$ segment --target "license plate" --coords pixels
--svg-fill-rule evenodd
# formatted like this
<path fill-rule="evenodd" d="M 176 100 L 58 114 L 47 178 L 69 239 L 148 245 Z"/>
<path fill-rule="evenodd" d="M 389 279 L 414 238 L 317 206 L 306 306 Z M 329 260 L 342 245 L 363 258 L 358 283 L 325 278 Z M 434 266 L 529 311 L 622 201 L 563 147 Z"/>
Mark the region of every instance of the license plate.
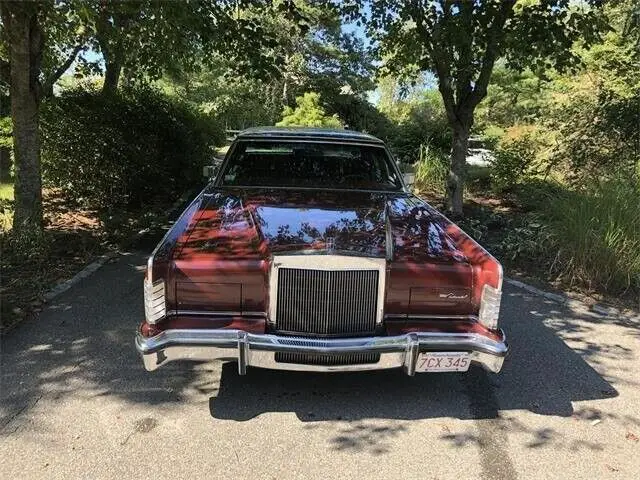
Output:
<path fill-rule="evenodd" d="M 466 352 L 428 352 L 424 353 L 419 353 L 416 366 L 416 372 L 450 372 L 455 371 L 462 372 L 467 371 L 470 365 L 470 355 Z"/>

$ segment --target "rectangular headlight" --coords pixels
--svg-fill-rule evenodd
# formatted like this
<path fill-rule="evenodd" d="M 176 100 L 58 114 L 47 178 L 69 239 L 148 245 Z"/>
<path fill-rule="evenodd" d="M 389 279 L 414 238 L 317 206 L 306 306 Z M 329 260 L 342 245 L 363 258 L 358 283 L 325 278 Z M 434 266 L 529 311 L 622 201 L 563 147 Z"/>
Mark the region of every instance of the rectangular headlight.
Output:
<path fill-rule="evenodd" d="M 479 315 L 479 322 L 487 328 L 495 330 L 498 326 L 498 322 L 502 292 L 498 289 L 496 289 L 487 284 L 485 284 L 482 291 Z"/>
<path fill-rule="evenodd" d="M 144 296 L 145 316 L 148 323 L 155 323 L 165 317 L 166 313 L 165 298 L 165 284 L 163 279 L 153 282 L 146 279 L 144 282 Z"/>

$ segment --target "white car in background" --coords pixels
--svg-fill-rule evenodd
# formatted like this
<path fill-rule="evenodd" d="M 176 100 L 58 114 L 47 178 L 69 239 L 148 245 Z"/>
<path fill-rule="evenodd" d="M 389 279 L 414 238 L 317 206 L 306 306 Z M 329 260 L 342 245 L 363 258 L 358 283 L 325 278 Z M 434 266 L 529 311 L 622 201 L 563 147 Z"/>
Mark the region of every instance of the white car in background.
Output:
<path fill-rule="evenodd" d="M 485 147 L 481 137 L 469 137 L 469 146 L 467 151 L 466 164 L 481 167 L 489 167 L 492 162 L 493 162 L 494 158 L 493 152 Z"/>

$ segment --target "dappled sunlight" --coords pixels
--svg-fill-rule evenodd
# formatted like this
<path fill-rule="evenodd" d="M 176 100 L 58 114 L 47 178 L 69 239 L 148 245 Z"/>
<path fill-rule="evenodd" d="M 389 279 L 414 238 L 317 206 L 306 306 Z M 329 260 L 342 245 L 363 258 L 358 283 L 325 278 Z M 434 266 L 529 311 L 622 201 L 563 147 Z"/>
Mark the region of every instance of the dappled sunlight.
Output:
<path fill-rule="evenodd" d="M 44 416 L 34 413 L 52 402 L 109 400 L 112 411 L 128 420 L 117 427 L 118 442 L 132 442 L 146 434 L 137 425 L 151 425 L 156 418 L 161 429 L 163 411 L 191 404 L 208 411 L 213 420 L 247 422 L 268 413 L 293 413 L 303 429 L 319 425 L 328 448 L 334 451 L 386 455 L 392 453 L 394 443 L 424 427 L 422 421 L 437 422 L 436 440 L 457 449 L 489 442 L 513 442 L 525 449 L 565 449 L 569 451 L 599 451 L 599 442 L 577 435 L 551 421 L 559 418 L 568 425 L 598 421 L 621 429 L 640 424 L 640 417 L 628 411 L 616 414 L 608 405 L 618 397 L 618 388 L 632 388 L 633 366 L 638 363 L 626 342 L 611 342 L 597 333 L 604 326 L 622 334 L 630 327 L 525 295 L 507 287 L 503 301 L 502 322 L 513 350 L 501 374 L 489 374 L 474 366 L 465 374 L 419 375 L 409 377 L 399 370 L 334 375 L 249 369 L 247 376 L 239 376 L 235 363 L 173 363 L 153 373 L 145 372 L 133 345 L 133 333 L 142 316 L 141 269 L 145 257 L 136 254 L 105 266 L 95 280 L 78 286 L 45 311 L 37 321 L 28 322 L 3 341 L 2 401 L 2 436 L 49 427 Z M 620 362 L 628 362 L 628 369 L 619 367 Z"/>

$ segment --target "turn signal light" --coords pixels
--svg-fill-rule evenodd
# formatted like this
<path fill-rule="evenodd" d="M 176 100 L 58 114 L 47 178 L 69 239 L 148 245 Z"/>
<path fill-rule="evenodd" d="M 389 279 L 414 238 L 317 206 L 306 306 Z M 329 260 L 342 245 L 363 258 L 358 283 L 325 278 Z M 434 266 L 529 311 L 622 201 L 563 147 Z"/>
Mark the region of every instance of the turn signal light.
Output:
<path fill-rule="evenodd" d="M 145 279 L 144 284 L 144 296 L 145 316 L 148 323 L 154 324 L 166 316 L 165 291 L 165 283 L 163 279 L 153 282 L 149 279 Z"/>
<path fill-rule="evenodd" d="M 486 283 L 483 287 L 481 298 L 479 314 L 479 322 L 486 327 L 493 330 L 497 329 L 501 300 L 502 293 L 500 289 L 497 289 L 487 284 Z"/>

